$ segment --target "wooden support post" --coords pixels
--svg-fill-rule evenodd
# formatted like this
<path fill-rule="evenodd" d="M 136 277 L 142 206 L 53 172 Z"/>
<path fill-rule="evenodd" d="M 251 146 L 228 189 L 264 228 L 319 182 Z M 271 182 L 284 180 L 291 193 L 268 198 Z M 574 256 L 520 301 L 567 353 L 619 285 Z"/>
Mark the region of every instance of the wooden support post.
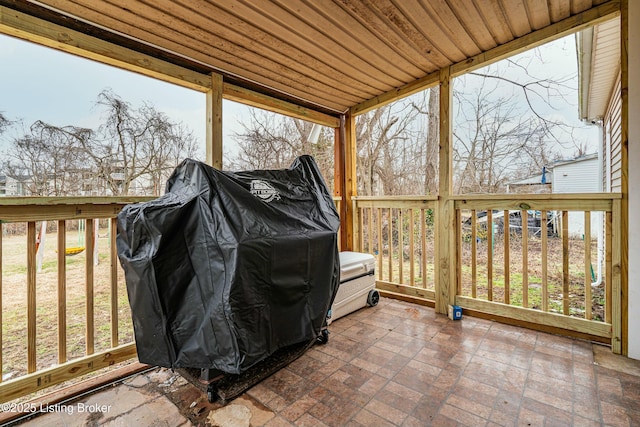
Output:
<path fill-rule="evenodd" d="M 621 244 L 622 238 L 622 234 L 613 233 L 612 238 L 612 269 L 611 292 L 612 340 L 611 344 L 613 353 L 625 355 L 626 348 L 624 344 L 628 344 L 625 339 L 626 311 L 627 311 L 625 295 L 622 288 L 627 276 L 623 276 L 623 261 L 626 251 L 626 247 Z M 622 200 L 614 200 L 612 207 L 612 230 L 620 230 L 623 220 L 622 207 Z"/>
<path fill-rule="evenodd" d="M 439 133 L 439 196 L 437 221 L 437 243 L 438 253 L 436 266 L 437 270 L 437 277 L 435 293 L 436 298 L 435 307 L 437 313 L 446 314 L 448 310 L 448 305 L 455 301 L 455 230 L 454 223 L 456 216 L 454 210 L 454 203 L 452 199 L 452 141 L 451 114 L 452 94 L 450 68 L 446 67 L 440 70 L 439 81 L 440 86 Z"/>
<path fill-rule="evenodd" d="M 342 195 L 343 204 L 346 209 L 342 218 L 342 224 L 344 236 L 344 243 L 343 250 L 353 250 L 357 244 L 357 236 L 353 233 L 357 227 L 356 221 L 357 217 L 355 210 L 355 201 L 353 198 L 357 196 L 356 159 L 356 151 L 355 116 L 350 113 L 341 117 L 341 130 L 342 136 L 340 139 L 343 145 L 344 183 L 344 192 Z"/>
<path fill-rule="evenodd" d="M 223 166 L 222 161 L 223 138 L 222 125 L 222 112 L 223 78 L 221 74 L 211 73 L 211 89 L 207 91 L 206 96 L 207 111 L 206 146 L 206 163 L 216 168 L 221 170 Z"/>
<path fill-rule="evenodd" d="M 629 82 L 630 78 L 629 65 L 629 35 L 631 22 L 629 16 L 629 9 L 631 0 L 622 0 L 620 4 L 621 20 L 620 34 L 621 50 L 620 64 L 621 68 L 621 100 L 620 131 L 621 135 L 620 150 L 621 190 L 622 198 L 620 203 L 619 218 L 614 214 L 613 220 L 619 223 L 613 226 L 613 236 L 620 236 L 614 243 L 613 265 L 617 266 L 616 253 L 619 249 L 619 275 L 616 267 L 614 267 L 613 298 L 620 298 L 620 310 L 617 314 L 614 307 L 613 316 L 614 340 L 612 344 L 614 353 L 619 353 L 628 356 L 629 334 L 629 240 L 630 227 L 629 218 L 629 192 L 630 188 L 629 171 L 629 145 L 630 117 Z M 614 341 L 618 338 L 615 333 L 617 327 L 620 332 L 620 341 L 619 345 Z M 618 275 L 619 277 L 619 294 L 616 293 Z M 633 81 L 639 81 L 636 76 Z M 639 278 L 635 277 L 636 283 Z"/>

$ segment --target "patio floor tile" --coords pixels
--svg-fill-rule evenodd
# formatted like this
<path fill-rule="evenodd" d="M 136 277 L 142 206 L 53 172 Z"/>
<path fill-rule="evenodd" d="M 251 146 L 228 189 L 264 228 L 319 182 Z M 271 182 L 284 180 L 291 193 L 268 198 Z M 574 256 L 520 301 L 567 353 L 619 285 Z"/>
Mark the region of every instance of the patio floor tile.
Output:
<path fill-rule="evenodd" d="M 228 404 L 241 405 L 251 412 L 251 427 L 296 426 L 358 427 L 365 426 L 591 426 L 602 425 L 621 426 L 640 425 L 640 362 L 613 355 L 598 345 L 465 316 L 459 321 L 452 321 L 428 308 L 401 301 L 382 298 L 378 306 L 361 310 L 331 323 L 329 343 L 311 349 L 301 357 Z M 216 413 L 224 407 L 218 403 L 209 403 L 200 391 L 170 370 L 158 369 L 137 376 L 115 387 L 89 395 L 67 405 L 112 405 L 108 414 L 48 413 L 20 423 L 26 426 L 57 425 L 154 425 L 202 425 L 216 419 Z"/>

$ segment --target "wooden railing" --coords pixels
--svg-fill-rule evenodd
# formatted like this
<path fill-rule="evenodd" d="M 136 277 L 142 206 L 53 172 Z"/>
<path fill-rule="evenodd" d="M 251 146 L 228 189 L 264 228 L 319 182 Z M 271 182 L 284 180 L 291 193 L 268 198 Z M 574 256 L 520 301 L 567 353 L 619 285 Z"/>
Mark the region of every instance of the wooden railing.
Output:
<path fill-rule="evenodd" d="M 5 295 L 0 301 L 0 341 L 2 348 L 0 355 L 0 367 L 3 374 L 0 383 L 0 402 L 6 402 L 135 357 L 136 353 L 122 272 L 117 261 L 115 217 L 124 205 L 150 198 L 4 198 L 0 200 L 0 295 Z M 69 236 L 77 236 L 83 243 L 70 242 Z M 39 249 L 44 256 L 38 259 Z M 49 227 L 41 227 L 46 220 Z"/>
<path fill-rule="evenodd" d="M 354 200 L 356 240 L 354 245 L 357 250 L 377 255 L 377 288 L 391 296 L 422 299 L 432 305 L 439 290 L 439 263 L 434 260 L 434 253 L 456 270 L 455 295 L 450 302 L 461 307 L 468 313 L 556 332 L 562 332 L 611 344 L 614 352 L 620 351 L 620 280 L 619 269 L 621 256 L 620 237 L 620 194 L 564 194 L 455 196 L 448 202 L 453 203 L 455 218 L 437 218 L 437 198 L 396 197 L 358 197 Z M 444 254 L 433 235 L 443 229 L 441 221 L 452 221 L 455 245 L 450 254 Z"/>
<path fill-rule="evenodd" d="M 460 306 L 467 312 L 545 329 L 561 330 L 611 343 L 614 352 L 619 352 L 620 340 L 620 196 L 615 194 L 581 194 L 577 195 L 457 196 L 448 201 L 454 205 L 453 231 L 456 244 L 448 255 L 437 247 L 437 235 L 443 229 L 436 197 L 357 197 L 353 202 L 356 241 L 353 249 L 376 254 L 377 288 L 390 296 L 433 304 L 440 285 L 437 280 L 443 259 L 456 270 L 455 293 L 450 302 Z M 0 332 L 2 379 L 0 383 L 0 402 L 6 402 L 136 357 L 136 352 L 124 280 L 117 258 L 115 217 L 124 205 L 150 198 L 2 198 L 0 202 Z M 47 222 L 44 259 L 38 260 L 37 236 L 43 220 Z M 74 256 L 66 256 L 73 238 L 83 239 L 83 252 Z M 574 217 L 582 218 L 583 228 L 574 237 L 571 224 Z M 602 244 L 598 247 L 597 230 L 603 223 Z M 595 281 L 590 271 L 598 271 L 599 259 L 603 265 Z"/>
<path fill-rule="evenodd" d="M 457 283 L 456 304 L 465 309 L 528 324 L 538 325 L 541 329 L 568 330 L 575 334 L 612 344 L 614 352 L 619 352 L 620 338 L 620 280 L 619 269 L 621 256 L 620 237 L 620 194 L 559 194 L 507 196 L 503 195 L 455 197 L 457 243 L 456 270 Z"/>
<path fill-rule="evenodd" d="M 435 263 L 434 259 L 436 248 L 435 233 L 437 229 L 436 207 L 437 197 L 359 197 L 354 200 L 354 210 L 357 223 L 354 228 L 358 241 L 356 247 L 361 251 L 373 254 L 377 257 L 377 288 L 397 297 L 404 296 L 422 298 L 432 302 L 434 298 L 435 272 Z"/>
<path fill-rule="evenodd" d="M 136 351 L 124 276 L 117 258 L 116 239 L 116 216 L 126 204 L 148 200 L 152 197 L 100 197 L 22 198 L 0 198 L 0 353 L 0 403 L 24 397 L 40 390 L 81 377 L 90 373 L 136 357 Z M 341 197 L 334 197 L 335 204 L 340 208 Z M 44 239 L 40 234 L 44 230 Z"/>

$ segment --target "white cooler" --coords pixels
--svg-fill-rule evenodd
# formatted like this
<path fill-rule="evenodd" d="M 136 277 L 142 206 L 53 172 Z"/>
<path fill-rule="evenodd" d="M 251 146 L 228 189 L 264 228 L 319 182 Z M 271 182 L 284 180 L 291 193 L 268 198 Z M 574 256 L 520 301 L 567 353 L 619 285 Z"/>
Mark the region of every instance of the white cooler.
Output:
<path fill-rule="evenodd" d="M 373 306 L 377 305 L 379 298 L 379 294 L 375 287 L 375 258 L 372 254 L 345 251 L 339 253 L 340 261 L 340 284 L 337 293 L 330 311 L 330 316 L 328 323 L 368 305 Z"/>

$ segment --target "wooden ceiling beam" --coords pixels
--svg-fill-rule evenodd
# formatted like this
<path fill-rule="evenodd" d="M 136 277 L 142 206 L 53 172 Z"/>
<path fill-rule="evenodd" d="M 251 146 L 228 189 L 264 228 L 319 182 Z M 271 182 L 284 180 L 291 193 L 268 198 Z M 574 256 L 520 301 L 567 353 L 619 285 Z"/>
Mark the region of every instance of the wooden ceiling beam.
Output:
<path fill-rule="evenodd" d="M 122 69 L 134 72 L 190 89 L 206 93 L 211 89 L 211 74 L 193 70 L 141 52 L 92 36 L 4 6 L 0 5 L 0 33 L 45 46 Z M 223 98 L 281 114 L 335 128 L 339 126 L 338 117 L 265 94 L 225 81 L 223 88 Z"/>
<path fill-rule="evenodd" d="M 451 76 L 456 77 L 522 52 L 531 49 L 573 33 L 580 31 L 588 27 L 616 17 L 620 15 L 621 6 L 619 0 L 612 0 L 548 26 L 515 39 L 511 41 L 452 65 L 451 66 Z M 439 82 L 439 72 L 435 72 L 415 81 L 358 104 L 351 108 L 352 114 L 359 115 L 431 87 Z"/>

